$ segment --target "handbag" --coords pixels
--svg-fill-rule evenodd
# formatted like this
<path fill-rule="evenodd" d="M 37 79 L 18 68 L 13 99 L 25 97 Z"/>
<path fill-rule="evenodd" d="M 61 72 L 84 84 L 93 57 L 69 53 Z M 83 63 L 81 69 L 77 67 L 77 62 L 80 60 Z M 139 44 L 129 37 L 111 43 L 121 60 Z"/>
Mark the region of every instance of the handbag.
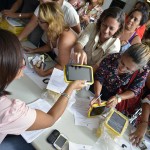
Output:
<path fill-rule="evenodd" d="M 124 100 L 117 104 L 116 109 L 121 112 L 127 116 L 130 116 L 135 113 L 136 109 L 140 107 L 140 104 L 143 91 L 143 88 L 141 88 L 140 94 L 132 98 Z M 119 94 L 123 93 L 127 88 L 128 90 L 128 88 L 132 83 L 136 77 L 139 71 L 137 70 L 138 71 L 134 72 L 127 86 L 125 87 L 120 88 L 117 93 Z"/>

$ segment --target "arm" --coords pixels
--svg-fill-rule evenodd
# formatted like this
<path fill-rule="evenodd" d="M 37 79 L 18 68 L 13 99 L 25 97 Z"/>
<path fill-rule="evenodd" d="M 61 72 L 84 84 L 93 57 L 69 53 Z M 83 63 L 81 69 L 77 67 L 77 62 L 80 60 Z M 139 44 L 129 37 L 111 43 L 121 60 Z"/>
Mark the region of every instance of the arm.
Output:
<path fill-rule="evenodd" d="M 37 115 L 35 116 L 37 116 L 35 122 L 33 124 L 28 130 L 34 130 L 46 128 L 52 126 L 59 118 L 63 113 L 65 110 L 67 106 L 69 100 L 68 98 L 64 96 L 60 96 L 56 103 L 53 106 L 48 112 L 47 114 L 39 110 L 36 110 Z M 76 89 L 80 89 L 84 87 L 85 86 L 84 81 L 78 81 L 80 80 L 76 81 L 75 81 L 68 85 L 68 86 L 64 92 L 65 93 L 68 95 L 71 95 L 72 91 Z"/>
<path fill-rule="evenodd" d="M 58 69 L 63 70 L 64 66 L 69 63 L 70 58 L 71 50 L 76 40 L 76 37 L 71 30 L 67 31 L 64 31 L 62 35 L 60 36 L 58 46 L 58 56 L 57 63 L 54 67 Z M 44 69 L 43 71 L 41 67 L 41 69 L 35 68 L 35 71 L 41 76 L 46 76 L 51 74 L 54 68 L 49 69 L 44 71 Z"/>
<path fill-rule="evenodd" d="M 75 26 L 71 27 L 78 35 L 81 31 L 80 23 L 79 23 Z"/>
<path fill-rule="evenodd" d="M 30 21 L 25 27 L 18 37 L 18 38 L 20 41 L 27 37 L 37 26 L 38 24 L 38 20 L 36 16 L 34 15 L 33 15 Z"/>
<path fill-rule="evenodd" d="M 26 53 L 43 53 L 51 51 L 51 49 L 49 45 L 47 44 L 44 45 L 44 46 L 37 48 L 33 49 L 28 47 L 23 47 Z"/>
<path fill-rule="evenodd" d="M 142 108 L 141 121 L 138 126 L 135 132 L 131 133 L 129 137 L 131 142 L 133 143 L 131 144 L 138 146 L 142 140 L 146 132 L 148 125 L 149 118 L 150 112 L 150 105 L 147 103 L 143 103 Z"/>
<path fill-rule="evenodd" d="M 134 97 L 135 95 L 133 91 L 132 91 L 129 90 L 124 92 L 120 94 L 119 93 L 119 97 L 121 97 L 121 101 L 124 100 L 129 99 Z M 106 106 L 110 108 L 116 107 L 117 103 L 118 105 L 118 100 L 116 96 L 117 95 L 115 95 L 111 97 L 107 102 Z"/>
<path fill-rule="evenodd" d="M 23 2 L 23 0 L 16 0 L 16 1 L 12 6 L 10 10 L 7 10 L 11 12 L 16 12 L 21 6 Z"/>

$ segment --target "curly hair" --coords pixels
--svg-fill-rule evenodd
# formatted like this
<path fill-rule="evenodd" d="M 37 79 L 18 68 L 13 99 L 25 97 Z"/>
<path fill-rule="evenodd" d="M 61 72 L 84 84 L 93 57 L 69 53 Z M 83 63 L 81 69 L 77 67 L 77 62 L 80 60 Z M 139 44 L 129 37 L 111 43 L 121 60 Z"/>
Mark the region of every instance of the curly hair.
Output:
<path fill-rule="evenodd" d="M 51 42 L 56 41 L 56 40 L 59 36 L 63 32 L 66 27 L 64 19 L 64 15 L 59 4 L 55 2 L 47 2 L 49 3 L 44 3 L 40 4 L 39 13 L 39 17 L 44 21 L 48 23 L 48 33 L 47 33 Z"/>
<path fill-rule="evenodd" d="M 100 17 L 97 22 L 97 29 L 99 32 L 101 24 L 101 23 L 108 18 L 111 17 L 117 20 L 120 24 L 118 31 L 112 36 L 114 37 L 118 37 L 118 35 L 122 33 L 124 29 L 125 19 L 125 14 L 122 10 L 121 8 L 117 7 L 111 7 L 103 11 Z"/>

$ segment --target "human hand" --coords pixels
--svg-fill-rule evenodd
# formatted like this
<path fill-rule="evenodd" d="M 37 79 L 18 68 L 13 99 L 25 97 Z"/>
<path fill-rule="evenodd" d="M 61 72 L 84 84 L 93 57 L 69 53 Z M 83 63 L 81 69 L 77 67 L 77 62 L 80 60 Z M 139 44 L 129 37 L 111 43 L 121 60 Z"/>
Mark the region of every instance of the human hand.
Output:
<path fill-rule="evenodd" d="M 134 145 L 138 146 L 142 140 L 146 132 L 147 128 L 147 123 L 143 122 L 144 123 L 140 123 L 137 128 L 135 132 L 134 132 L 129 135 L 129 139 L 133 145 Z"/>
<path fill-rule="evenodd" d="M 89 23 L 90 21 L 90 17 L 88 15 L 84 15 L 80 18 L 82 18 L 83 22 Z"/>
<path fill-rule="evenodd" d="M 107 100 L 106 107 L 111 108 L 115 108 L 118 103 L 118 100 L 116 96 L 112 96 L 108 101 Z"/>
<path fill-rule="evenodd" d="M 24 52 L 28 54 L 33 53 L 34 53 L 35 49 L 27 47 L 23 47 Z"/>
<path fill-rule="evenodd" d="M 2 13 L 3 17 L 8 17 L 15 18 L 19 18 L 18 14 L 13 12 L 9 10 L 3 10 Z"/>
<path fill-rule="evenodd" d="M 44 77 L 48 75 L 47 73 L 48 72 L 44 70 L 44 64 L 43 62 L 40 66 L 40 67 L 36 65 L 33 65 L 33 68 L 38 75 Z M 38 64 L 38 63 L 37 62 L 37 64 Z"/>
<path fill-rule="evenodd" d="M 75 62 L 82 65 L 85 64 L 87 64 L 87 55 L 84 50 L 83 50 L 79 52 L 75 52 L 74 55 Z"/>
<path fill-rule="evenodd" d="M 84 87 L 86 86 L 86 81 L 84 80 L 77 80 L 72 82 L 68 85 L 73 88 L 73 89 L 80 90 Z"/>
<path fill-rule="evenodd" d="M 94 97 L 90 103 L 91 107 L 93 104 L 99 104 L 100 106 L 101 102 L 101 98 L 99 97 Z"/>

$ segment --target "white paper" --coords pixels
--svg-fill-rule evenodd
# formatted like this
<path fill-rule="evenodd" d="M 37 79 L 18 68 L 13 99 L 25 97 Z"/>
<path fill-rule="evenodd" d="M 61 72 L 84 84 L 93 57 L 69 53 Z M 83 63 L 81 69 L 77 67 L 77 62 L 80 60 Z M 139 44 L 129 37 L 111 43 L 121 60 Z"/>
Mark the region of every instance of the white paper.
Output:
<path fill-rule="evenodd" d="M 23 26 L 23 21 L 21 24 L 21 20 L 16 19 L 8 17 L 6 17 L 7 22 L 11 25 L 15 27 L 19 27 Z"/>
<path fill-rule="evenodd" d="M 48 89 L 57 93 L 63 93 L 66 88 L 68 84 L 64 81 L 64 72 L 61 70 L 54 68 L 53 72 L 50 78 L 49 82 L 47 86 L 47 90 Z"/>
<path fill-rule="evenodd" d="M 69 150 L 92 150 L 92 146 L 80 144 L 77 144 L 69 141 Z"/>
<path fill-rule="evenodd" d="M 51 106 L 48 102 L 43 99 L 39 99 L 34 102 L 27 105 L 29 106 L 29 107 L 34 109 L 38 109 L 44 111 L 44 112 L 48 112 L 51 107 Z M 35 139 L 42 133 L 47 129 L 42 129 L 40 130 L 30 131 L 26 131 L 22 134 L 21 134 L 24 139 L 25 139 L 27 143 L 30 143 Z"/>
<path fill-rule="evenodd" d="M 88 99 L 76 98 L 76 100 L 75 104 L 72 105 L 71 110 L 74 115 L 75 119 L 75 125 L 85 126 L 91 130 L 92 130 L 99 127 L 100 122 L 100 118 L 98 117 L 93 118 L 89 118 L 87 117 L 88 115 L 88 110 L 90 106 L 89 107 L 90 101 L 90 99 L 86 98 Z"/>

